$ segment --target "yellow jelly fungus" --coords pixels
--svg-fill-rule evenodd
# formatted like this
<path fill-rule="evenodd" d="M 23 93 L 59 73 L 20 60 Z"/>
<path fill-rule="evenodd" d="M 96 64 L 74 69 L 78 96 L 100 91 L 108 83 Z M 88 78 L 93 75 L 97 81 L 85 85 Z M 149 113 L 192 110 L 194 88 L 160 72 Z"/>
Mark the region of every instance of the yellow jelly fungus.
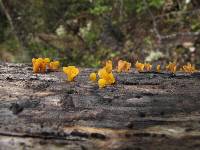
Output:
<path fill-rule="evenodd" d="M 44 60 L 41 62 L 40 69 L 41 73 L 45 73 L 46 72 L 46 68 L 47 64 Z"/>
<path fill-rule="evenodd" d="M 108 73 L 108 74 L 105 79 L 106 80 L 106 84 L 109 85 L 114 84 L 115 83 L 115 79 L 113 73 Z"/>
<path fill-rule="evenodd" d="M 177 67 L 175 62 L 171 63 L 171 62 L 166 66 L 166 70 L 172 73 L 176 73 Z"/>
<path fill-rule="evenodd" d="M 108 73 L 112 72 L 112 62 L 113 61 L 109 60 L 107 62 L 106 60 L 106 64 L 104 68 L 105 68 Z"/>
<path fill-rule="evenodd" d="M 45 73 L 46 72 L 46 68 L 48 64 L 50 61 L 50 60 L 51 59 L 47 58 L 42 59 L 44 58 L 37 58 L 39 59 L 33 58 L 32 60 L 33 68 L 33 72 L 36 73 Z"/>
<path fill-rule="evenodd" d="M 144 67 L 146 70 L 147 71 L 151 71 L 152 67 L 153 66 L 149 63 L 145 63 L 144 66 Z"/>
<path fill-rule="evenodd" d="M 157 65 L 156 68 L 156 70 L 157 72 L 161 72 L 161 65 Z"/>
<path fill-rule="evenodd" d="M 79 69 L 74 66 L 69 66 L 67 67 L 63 67 L 63 71 L 67 76 L 67 80 L 69 81 L 73 81 L 75 77 L 79 74 Z"/>
<path fill-rule="evenodd" d="M 115 83 L 115 79 L 113 73 L 111 73 L 113 72 L 109 73 L 103 68 L 104 69 L 100 69 L 98 72 L 99 78 L 105 79 L 106 80 L 106 84 L 110 85 L 111 84 Z"/>
<path fill-rule="evenodd" d="M 35 60 L 33 63 L 33 71 L 34 73 L 38 73 L 40 70 L 40 63 L 39 62 Z"/>
<path fill-rule="evenodd" d="M 60 62 L 58 61 L 53 61 L 49 63 L 49 69 L 53 71 L 54 71 L 58 70 L 60 66 Z"/>
<path fill-rule="evenodd" d="M 50 63 L 50 58 L 44 58 L 44 62 L 46 63 Z"/>
<path fill-rule="evenodd" d="M 195 66 L 190 63 L 187 63 L 187 65 L 185 65 L 181 68 L 182 70 L 183 71 L 187 73 L 190 73 L 191 74 L 197 71 L 195 68 Z"/>
<path fill-rule="evenodd" d="M 36 61 L 36 58 L 32 58 L 32 63 L 33 65 Z"/>
<path fill-rule="evenodd" d="M 118 61 L 117 72 L 122 72 L 124 65 L 124 61 L 120 60 Z"/>
<path fill-rule="evenodd" d="M 144 66 L 144 64 L 137 61 L 135 65 L 137 71 L 140 72 L 144 71 L 145 64 Z"/>
<path fill-rule="evenodd" d="M 104 88 L 106 85 L 106 80 L 104 79 L 99 79 L 98 82 L 99 88 Z"/>
<path fill-rule="evenodd" d="M 120 60 L 118 61 L 117 72 L 123 72 L 121 71 L 128 72 L 129 71 L 131 67 L 131 63 L 130 63 L 126 61 Z"/>
<path fill-rule="evenodd" d="M 103 68 L 99 70 L 98 73 L 99 78 L 105 78 L 106 74 L 108 74 L 105 68 Z"/>
<path fill-rule="evenodd" d="M 94 82 L 95 80 L 96 82 L 97 77 L 96 73 L 91 73 L 89 76 L 90 80 Z"/>
<path fill-rule="evenodd" d="M 101 68 L 98 72 L 98 75 L 100 79 L 104 79 L 106 81 L 106 85 L 110 85 L 115 83 L 115 79 L 113 73 L 112 72 L 108 73 L 104 67 L 102 70 Z"/>

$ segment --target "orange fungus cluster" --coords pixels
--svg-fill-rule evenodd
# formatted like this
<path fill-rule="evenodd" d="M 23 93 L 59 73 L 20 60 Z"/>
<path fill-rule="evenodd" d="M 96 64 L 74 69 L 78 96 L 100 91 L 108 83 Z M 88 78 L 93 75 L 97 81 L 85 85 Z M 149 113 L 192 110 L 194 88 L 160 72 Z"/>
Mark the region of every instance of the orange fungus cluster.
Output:
<path fill-rule="evenodd" d="M 110 85 L 112 85 L 116 83 L 116 79 L 113 73 L 113 63 L 111 60 L 107 60 L 109 61 L 106 61 L 105 66 L 100 69 L 96 72 L 93 72 L 89 74 L 89 80 L 93 82 L 97 82 L 98 85 L 100 89 Z M 46 73 L 48 68 L 51 71 L 58 71 L 60 67 L 60 62 L 58 61 L 51 61 L 50 58 L 33 58 L 32 60 L 33 68 L 33 72 L 36 73 Z M 63 67 L 63 71 L 66 75 L 68 81 L 74 81 L 75 78 L 79 73 L 80 72 L 78 68 L 74 66 L 69 66 L 67 67 Z M 171 62 L 165 66 L 165 70 L 161 70 L 161 65 L 159 64 L 154 67 L 154 72 L 155 71 L 159 73 L 162 71 L 165 71 L 174 74 L 178 71 L 176 62 Z M 123 60 L 119 60 L 117 64 L 116 71 L 116 73 L 127 72 L 131 69 L 131 63 L 128 62 Z M 148 63 L 142 63 L 138 61 L 135 63 L 135 67 L 138 72 L 152 72 L 153 68 L 152 64 Z M 191 74 L 197 71 L 197 70 L 194 65 L 190 64 L 192 63 L 186 63 L 188 64 L 184 65 L 180 68 L 180 71 Z"/>

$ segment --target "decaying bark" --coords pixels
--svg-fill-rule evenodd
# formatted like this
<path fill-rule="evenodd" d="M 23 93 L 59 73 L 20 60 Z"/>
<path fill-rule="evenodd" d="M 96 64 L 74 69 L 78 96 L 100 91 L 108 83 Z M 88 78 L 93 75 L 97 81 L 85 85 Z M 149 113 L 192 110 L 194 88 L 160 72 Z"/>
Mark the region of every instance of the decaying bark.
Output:
<path fill-rule="evenodd" d="M 164 150 L 175 149 L 200 149 L 200 87 L 200 74 L 186 75 L 179 73 L 175 76 L 169 74 L 147 73 L 136 73 L 134 69 L 127 73 L 116 74 L 117 84 L 103 89 L 99 89 L 96 83 L 92 83 L 88 81 L 88 76 L 92 69 L 81 69 L 81 72 L 76 81 L 70 83 L 66 82 L 63 72 L 50 72 L 46 74 L 33 74 L 31 65 L 2 63 L 0 66 L 0 149 L 4 150 L 27 149 L 49 149 L 93 150 L 102 149 L 127 150 L 131 149 L 144 150 L 153 150 L 160 149 Z"/>

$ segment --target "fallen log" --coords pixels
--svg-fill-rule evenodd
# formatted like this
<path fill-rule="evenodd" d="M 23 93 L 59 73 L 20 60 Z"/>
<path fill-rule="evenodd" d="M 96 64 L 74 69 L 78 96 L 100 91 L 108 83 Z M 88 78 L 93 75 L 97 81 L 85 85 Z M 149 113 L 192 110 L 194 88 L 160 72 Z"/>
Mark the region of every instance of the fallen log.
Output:
<path fill-rule="evenodd" d="M 198 72 L 192 75 L 187 75 L 179 73 L 176 75 L 172 75 L 164 73 L 138 73 L 133 69 L 128 73 L 115 74 L 117 81 L 115 85 L 107 87 L 103 89 L 99 89 L 97 84 L 89 81 L 88 76 L 95 69 L 81 69 L 81 74 L 77 77 L 75 82 L 67 82 L 65 75 L 61 72 L 49 72 L 45 74 L 33 74 L 31 65 L 25 64 L 0 63 L 0 149 L 4 150 L 29 149 L 39 149 L 43 150 L 56 149 L 87 150 L 102 149 L 125 150 L 133 149 L 140 150 L 151 150 L 160 149 L 164 150 L 173 149 L 200 149 L 200 76 Z"/>

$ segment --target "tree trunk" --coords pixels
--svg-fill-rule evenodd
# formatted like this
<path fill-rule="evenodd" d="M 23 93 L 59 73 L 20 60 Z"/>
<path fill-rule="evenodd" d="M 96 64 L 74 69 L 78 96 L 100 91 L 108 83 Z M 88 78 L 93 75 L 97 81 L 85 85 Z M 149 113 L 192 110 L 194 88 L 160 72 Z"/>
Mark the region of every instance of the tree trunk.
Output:
<path fill-rule="evenodd" d="M 13 23 L 12 18 L 9 13 L 5 6 L 4 5 L 3 1 L 1 0 L 0 1 L 0 10 L 2 10 L 2 11 L 5 15 L 7 19 L 10 26 L 10 28 L 14 37 L 16 38 L 19 43 L 21 48 L 24 49 L 24 44 L 23 43 L 18 36 L 16 31 L 15 28 L 14 24 Z"/>
<path fill-rule="evenodd" d="M 31 65 L 2 63 L 0 66 L 0 146 L 2 150 L 31 149 L 39 149 L 44 150 L 55 149 L 88 150 L 108 149 L 119 150 L 137 149 L 138 150 L 153 150 L 160 149 L 164 150 L 175 149 L 200 149 L 200 103 L 199 99 L 200 95 L 200 73 L 190 75 L 179 73 L 172 75 L 165 73 L 138 73 L 133 69 L 128 73 L 115 74 L 117 82 L 115 85 L 107 87 L 103 89 L 99 89 L 96 83 L 91 83 L 88 79 L 88 74 L 96 70 L 90 69 L 81 69 L 80 75 L 73 82 L 67 83 L 65 75 L 61 72 L 49 72 L 45 74 L 33 74 Z"/>

